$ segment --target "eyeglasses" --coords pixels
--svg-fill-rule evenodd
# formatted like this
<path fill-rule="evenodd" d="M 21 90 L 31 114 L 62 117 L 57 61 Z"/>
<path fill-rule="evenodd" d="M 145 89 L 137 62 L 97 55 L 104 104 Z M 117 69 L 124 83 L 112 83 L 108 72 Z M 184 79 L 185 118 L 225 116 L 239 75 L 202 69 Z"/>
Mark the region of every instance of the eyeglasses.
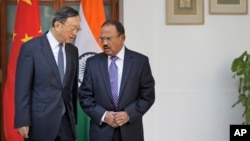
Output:
<path fill-rule="evenodd" d="M 61 24 L 68 28 L 72 33 L 77 33 L 82 30 L 80 29 L 82 28 L 77 28 L 73 26 L 69 26 L 61 22 Z"/>
<path fill-rule="evenodd" d="M 100 36 L 99 41 L 103 43 L 104 41 L 105 43 L 105 39 L 107 42 L 110 42 L 114 40 L 116 38 L 121 36 L 119 35 L 112 37 L 101 37 Z"/>

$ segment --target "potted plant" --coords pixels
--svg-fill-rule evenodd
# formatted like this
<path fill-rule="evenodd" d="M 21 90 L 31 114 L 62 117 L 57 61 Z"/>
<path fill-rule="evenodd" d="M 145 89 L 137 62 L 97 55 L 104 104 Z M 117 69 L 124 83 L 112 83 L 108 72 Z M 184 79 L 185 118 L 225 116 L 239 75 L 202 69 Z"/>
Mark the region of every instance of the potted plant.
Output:
<path fill-rule="evenodd" d="M 250 55 L 246 50 L 243 54 L 233 60 L 231 67 L 232 72 L 234 73 L 233 77 L 239 80 L 238 89 L 238 94 L 239 92 L 238 100 L 231 106 L 234 107 L 238 104 L 241 103 L 244 108 L 243 118 L 244 118 L 243 124 L 250 124 Z"/>

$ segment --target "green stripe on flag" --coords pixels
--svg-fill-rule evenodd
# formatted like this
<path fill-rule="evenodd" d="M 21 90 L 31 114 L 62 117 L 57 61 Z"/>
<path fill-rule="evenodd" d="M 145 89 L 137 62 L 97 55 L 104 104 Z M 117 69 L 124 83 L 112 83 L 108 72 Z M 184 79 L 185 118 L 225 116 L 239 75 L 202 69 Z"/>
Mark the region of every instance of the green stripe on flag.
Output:
<path fill-rule="evenodd" d="M 78 119 L 76 128 L 77 130 L 77 137 L 76 141 L 89 141 L 89 118 L 86 114 L 85 111 L 84 113 L 79 103 L 78 101 Z"/>

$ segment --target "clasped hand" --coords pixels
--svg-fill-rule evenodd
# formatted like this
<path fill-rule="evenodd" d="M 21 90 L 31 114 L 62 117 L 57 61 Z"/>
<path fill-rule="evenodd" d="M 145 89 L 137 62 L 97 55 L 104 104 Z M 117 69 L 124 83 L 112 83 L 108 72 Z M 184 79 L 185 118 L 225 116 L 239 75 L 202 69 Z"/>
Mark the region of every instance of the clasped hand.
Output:
<path fill-rule="evenodd" d="M 114 128 L 116 128 L 122 126 L 128 122 L 129 121 L 129 117 L 127 113 L 128 112 L 120 111 L 122 112 L 118 112 L 108 111 L 106 114 L 105 118 L 104 119 L 104 120 L 106 123 Z"/>

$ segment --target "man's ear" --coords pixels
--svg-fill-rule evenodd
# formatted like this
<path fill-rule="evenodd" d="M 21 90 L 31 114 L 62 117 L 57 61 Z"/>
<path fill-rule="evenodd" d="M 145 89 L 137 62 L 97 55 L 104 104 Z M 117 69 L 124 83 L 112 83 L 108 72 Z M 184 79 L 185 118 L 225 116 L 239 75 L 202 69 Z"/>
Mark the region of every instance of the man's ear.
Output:
<path fill-rule="evenodd" d="M 54 24 L 55 31 L 56 30 L 60 30 L 62 27 L 62 23 L 58 21 L 57 20 Z"/>

